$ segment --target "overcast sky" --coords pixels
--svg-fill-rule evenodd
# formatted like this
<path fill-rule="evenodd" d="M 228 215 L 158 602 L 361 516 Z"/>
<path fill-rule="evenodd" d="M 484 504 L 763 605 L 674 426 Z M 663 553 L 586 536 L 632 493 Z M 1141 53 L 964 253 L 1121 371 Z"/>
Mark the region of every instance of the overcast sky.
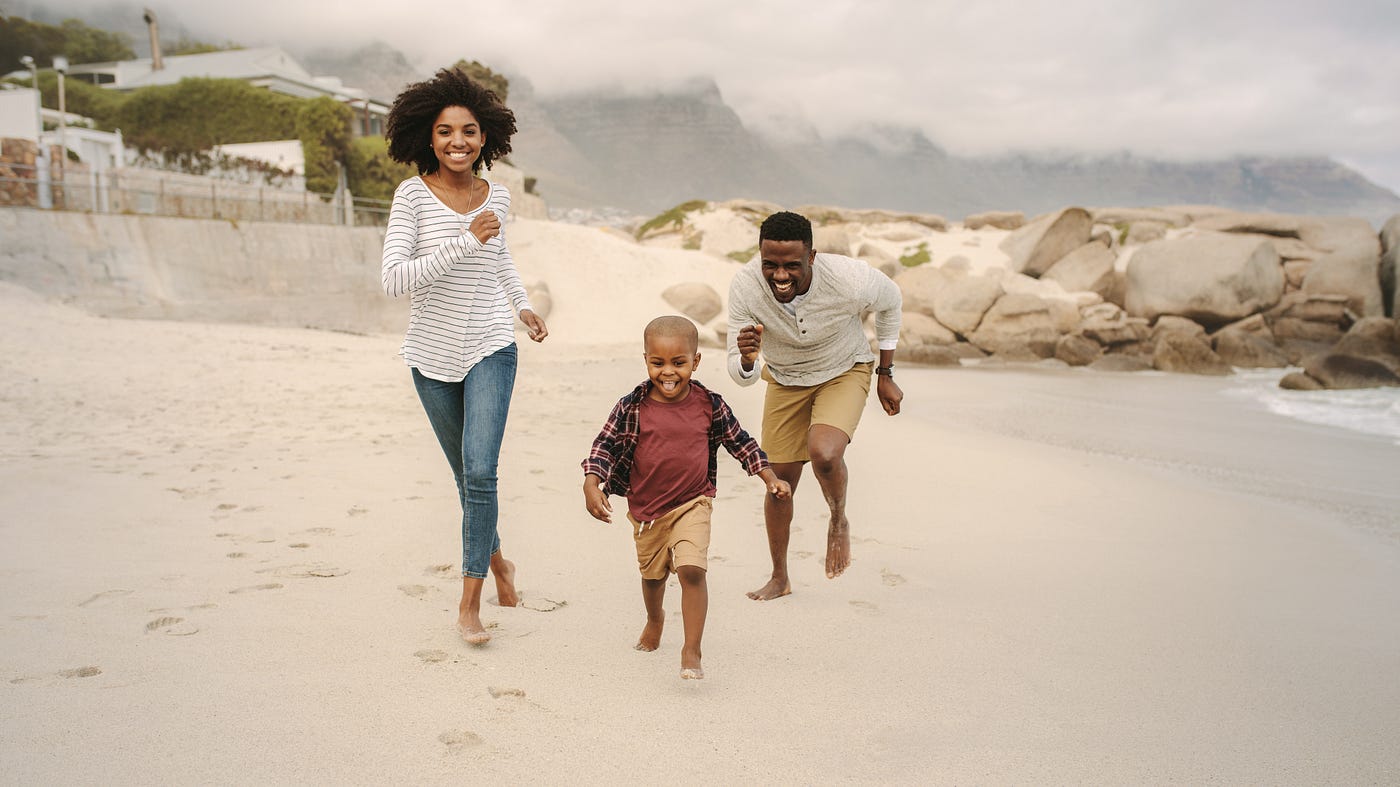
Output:
<path fill-rule="evenodd" d="M 295 30 L 298 44 L 386 40 L 426 73 L 464 56 L 528 78 L 543 93 L 597 86 L 661 87 L 695 77 L 713 77 L 727 101 L 751 125 L 771 125 L 796 116 L 826 134 L 874 123 L 916 126 L 950 152 L 972 154 L 1020 151 L 1122 152 L 1177 158 L 1211 158 L 1239 154 L 1317 154 L 1333 156 L 1400 193 L 1400 0 L 1144 0 L 1138 3 L 1100 0 L 974 0 L 718 0 L 684 3 L 649 0 L 508 0 L 490 3 L 274 0 L 184 0 L 171 4 L 152 3 L 164 20 L 173 16 L 201 37 L 250 45 L 290 42 L 282 30 Z M 48 0 L 44 5 L 82 11 L 97 4 L 84 0 Z"/>

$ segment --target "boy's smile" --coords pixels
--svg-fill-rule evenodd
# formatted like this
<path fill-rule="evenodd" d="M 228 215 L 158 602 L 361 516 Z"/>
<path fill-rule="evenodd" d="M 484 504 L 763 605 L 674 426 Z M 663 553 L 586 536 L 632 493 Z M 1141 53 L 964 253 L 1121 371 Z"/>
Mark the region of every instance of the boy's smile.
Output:
<path fill-rule="evenodd" d="M 700 360 L 700 355 L 692 343 L 684 337 L 660 335 L 647 338 L 644 355 L 649 378 L 653 385 L 648 395 L 653 401 L 676 402 L 685 398 L 690 389 L 690 380 Z"/>

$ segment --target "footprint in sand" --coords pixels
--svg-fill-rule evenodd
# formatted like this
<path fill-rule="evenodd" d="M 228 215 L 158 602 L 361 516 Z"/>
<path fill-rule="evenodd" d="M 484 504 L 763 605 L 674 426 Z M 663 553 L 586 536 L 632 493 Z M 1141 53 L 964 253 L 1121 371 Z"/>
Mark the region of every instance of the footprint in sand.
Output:
<path fill-rule="evenodd" d="M 441 578 L 452 578 L 458 575 L 453 564 L 437 564 L 439 565 L 430 566 L 426 568 L 424 573 L 429 576 L 435 576 Z"/>
<path fill-rule="evenodd" d="M 420 598 L 426 595 L 432 589 L 427 586 L 415 584 L 409 585 L 408 584 L 398 586 L 398 589 L 406 595 L 416 598 Z"/>
<path fill-rule="evenodd" d="M 349 573 L 349 570 L 321 563 L 311 563 L 277 567 L 269 569 L 260 569 L 258 573 L 270 572 L 279 577 L 290 578 L 326 578 L 342 576 Z"/>
<path fill-rule="evenodd" d="M 814 553 L 809 551 L 803 550 L 798 550 L 793 553 L 794 557 L 800 560 L 804 560 L 813 557 Z"/>
<path fill-rule="evenodd" d="M 347 516 L 361 516 L 368 513 L 368 509 L 358 505 L 355 505 L 347 510 Z"/>
<path fill-rule="evenodd" d="M 216 511 L 225 511 L 232 510 L 238 508 L 238 505 L 233 503 L 221 503 L 216 506 Z"/>
<path fill-rule="evenodd" d="M 708 559 L 712 561 L 725 562 L 729 559 L 727 557 L 720 555 L 710 555 Z"/>
<path fill-rule="evenodd" d="M 148 633 L 153 632 L 158 632 L 173 636 L 188 636 L 199 632 L 199 627 L 187 622 L 183 618 L 166 616 L 155 619 L 146 624 L 145 629 Z"/>
<path fill-rule="evenodd" d="M 287 547 L 295 549 L 305 549 L 311 546 L 309 543 L 303 542 L 296 543 L 290 544 Z"/>
<path fill-rule="evenodd" d="M 551 612 L 561 608 L 567 605 L 567 601 L 557 601 L 546 598 L 528 599 L 522 600 L 520 606 L 538 612 Z"/>
<path fill-rule="evenodd" d="M 892 572 L 887 569 L 882 569 L 881 574 L 883 584 L 893 587 L 906 583 L 906 579 L 901 575 Z"/>
<path fill-rule="evenodd" d="M 492 697 L 498 699 L 502 697 L 515 697 L 524 698 L 526 695 L 524 690 L 517 688 L 488 686 L 488 691 Z"/>
<path fill-rule="evenodd" d="M 57 677 L 67 679 L 92 677 L 102 674 L 101 668 L 94 666 L 85 666 L 77 668 L 61 670 L 56 673 L 46 675 L 26 676 L 12 679 L 8 682 L 15 685 L 44 681 Z"/>
<path fill-rule="evenodd" d="M 853 600 L 848 603 L 857 611 L 869 615 L 876 615 L 880 614 L 880 610 L 877 605 L 869 602 L 857 600 Z"/>
<path fill-rule="evenodd" d="M 529 472 L 535 475 L 542 475 L 545 471 L 540 468 L 532 468 Z"/>
<path fill-rule="evenodd" d="M 310 534 L 327 536 L 335 534 L 335 529 L 330 527 L 313 527 L 300 532 L 299 534 Z"/>
<path fill-rule="evenodd" d="M 470 730 L 451 730 L 441 733 L 437 740 L 446 745 L 448 753 L 453 754 L 458 753 L 468 748 L 482 745 L 484 741 L 480 736 Z"/>
<path fill-rule="evenodd" d="M 93 677 L 102 674 L 101 668 L 96 666 L 85 666 L 77 668 L 62 670 L 57 673 L 58 676 L 67 679 Z"/>
<path fill-rule="evenodd" d="M 80 607 L 85 607 L 96 604 L 103 604 L 113 599 L 129 595 L 135 591 L 128 590 L 116 589 L 98 593 L 77 605 Z"/>
<path fill-rule="evenodd" d="M 256 591 L 280 589 L 284 586 L 279 583 L 265 583 L 262 584 L 237 588 L 229 591 L 230 594 L 239 594 Z"/>
<path fill-rule="evenodd" d="M 228 558 L 238 559 L 239 558 L 244 558 L 248 556 L 248 554 L 244 552 L 232 552 L 227 554 Z"/>
<path fill-rule="evenodd" d="M 413 655 L 425 663 L 439 663 L 448 659 L 449 655 L 443 650 L 421 650 L 414 653 Z"/>

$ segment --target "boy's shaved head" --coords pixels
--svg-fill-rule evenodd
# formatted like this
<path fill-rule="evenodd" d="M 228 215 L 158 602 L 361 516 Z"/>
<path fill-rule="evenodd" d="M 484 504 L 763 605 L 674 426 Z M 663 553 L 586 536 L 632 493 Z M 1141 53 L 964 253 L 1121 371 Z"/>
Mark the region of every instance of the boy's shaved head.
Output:
<path fill-rule="evenodd" d="M 663 337 L 684 339 L 688 343 L 689 350 L 692 354 L 698 352 L 699 340 L 698 332 L 693 322 L 686 318 L 672 315 L 655 318 L 647 325 L 644 331 L 644 346 L 648 346 L 653 338 Z"/>

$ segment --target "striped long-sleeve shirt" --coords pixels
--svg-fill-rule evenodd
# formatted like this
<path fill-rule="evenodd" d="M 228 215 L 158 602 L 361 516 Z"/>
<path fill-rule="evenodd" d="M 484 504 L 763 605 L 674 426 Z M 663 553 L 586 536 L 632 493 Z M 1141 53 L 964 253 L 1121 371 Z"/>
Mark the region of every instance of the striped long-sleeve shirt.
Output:
<path fill-rule="evenodd" d="M 483 244 L 466 228 L 480 211 L 490 208 L 504 224 L 511 204 L 508 189 L 493 182 L 484 204 L 466 215 L 457 213 L 441 202 L 418 176 L 403 181 L 395 192 L 384 242 L 382 284 L 388 296 L 412 295 L 409 322 L 401 352 L 406 364 L 429 378 L 451 382 L 460 381 L 478 361 L 514 342 L 514 313 L 531 308 L 503 233 Z"/>

